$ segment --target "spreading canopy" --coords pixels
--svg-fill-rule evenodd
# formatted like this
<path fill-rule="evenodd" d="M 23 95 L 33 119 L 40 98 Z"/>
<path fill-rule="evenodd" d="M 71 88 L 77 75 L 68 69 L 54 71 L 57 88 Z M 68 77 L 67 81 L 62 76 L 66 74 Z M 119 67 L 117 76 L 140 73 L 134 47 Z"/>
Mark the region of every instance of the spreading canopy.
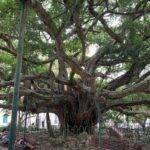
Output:
<path fill-rule="evenodd" d="M 62 113 L 61 107 L 66 111 L 72 112 L 79 117 L 80 112 L 95 113 L 95 102 L 100 104 L 102 114 L 110 109 L 129 114 L 134 112 L 128 112 L 129 108 L 136 105 L 150 105 L 150 69 L 150 40 L 149 42 L 150 34 L 149 26 L 150 22 L 150 3 L 146 0 L 56 0 L 27 0 L 28 10 L 28 16 L 25 39 L 22 76 L 21 80 L 19 110 L 25 110 L 24 102 L 29 101 L 29 110 L 32 112 L 44 112 L 48 110 L 57 114 Z M 10 0 L 0 2 L 0 79 L 0 99 L 3 103 L 0 104 L 1 108 L 11 109 L 11 105 L 13 86 L 14 73 L 16 61 L 16 47 L 18 40 L 18 21 L 20 8 L 17 1 L 13 2 Z M 86 116 L 80 115 L 81 118 Z"/>

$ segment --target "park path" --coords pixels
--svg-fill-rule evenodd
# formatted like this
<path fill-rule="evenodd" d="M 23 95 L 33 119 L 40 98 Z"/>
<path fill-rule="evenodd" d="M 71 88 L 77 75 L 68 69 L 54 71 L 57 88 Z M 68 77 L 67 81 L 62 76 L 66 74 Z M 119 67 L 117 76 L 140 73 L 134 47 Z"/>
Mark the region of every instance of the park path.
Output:
<path fill-rule="evenodd" d="M 9 149 L 5 147 L 1 147 L 0 145 L 0 150 L 7 150 Z"/>

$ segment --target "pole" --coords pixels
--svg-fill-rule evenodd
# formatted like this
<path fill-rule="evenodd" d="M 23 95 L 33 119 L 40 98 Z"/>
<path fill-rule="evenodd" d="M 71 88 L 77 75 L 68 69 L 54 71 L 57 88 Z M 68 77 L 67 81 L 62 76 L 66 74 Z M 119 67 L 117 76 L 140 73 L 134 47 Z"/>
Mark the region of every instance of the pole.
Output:
<path fill-rule="evenodd" d="M 25 103 L 26 107 L 25 119 L 24 130 L 24 135 L 23 136 L 25 140 L 25 135 L 27 128 L 27 123 L 28 111 L 28 97 L 27 95 L 26 105 Z"/>
<path fill-rule="evenodd" d="M 24 36 L 25 32 L 26 16 L 26 4 L 25 6 L 26 0 L 20 0 L 21 4 L 21 10 L 20 21 L 19 38 L 17 50 L 17 61 L 15 74 L 14 87 L 13 97 L 12 104 L 12 112 L 11 125 L 9 131 L 10 129 L 9 137 L 9 141 L 8 150 L 15 150 L 15 145 L 14 145 L 16 137 L 16 129 L 17 113 L 18 108 L 19 94 L 20 80 L 22 65 L 22 59 L 24 48 Z"/>
<path fill-rule="evenodd" d="M 102 130 L 103 120 L 101 111 L 101 107 L 99 103 L 95 100 L 95 104 L 97 109 L 98 117 L 99 128 L 98 135 L 98 141 L 99 145 L 98 143 L 98 149 L 101 150 L 102 148 L 102 143 L 103 145 L 102 140 L 101 136 L 102 138 L 102 132 L 101 134 Z"/>

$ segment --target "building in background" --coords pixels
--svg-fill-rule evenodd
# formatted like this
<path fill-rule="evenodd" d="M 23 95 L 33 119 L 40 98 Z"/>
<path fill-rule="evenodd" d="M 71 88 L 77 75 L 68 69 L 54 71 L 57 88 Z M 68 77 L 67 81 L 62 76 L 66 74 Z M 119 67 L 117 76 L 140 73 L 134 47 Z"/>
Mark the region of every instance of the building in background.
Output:
<path fill-rule="evenodd" d="M 37 120 L 38 122 L 38 127 L 41 128 L 45 128 L 45 129 L 47 128 L 46 117 L 46 113 L 41 113 L 37 114 L 34 114 L 36 115 L 32 114 L 28 115 L 27 120 L 27 127 L 32 126 L 36 126 Z M 5 127 L 9 125 L 11 121 L 11 111 L 6 110 L 2 109 L 0 109 L 0 127 Z M 52 126 L 57 127 L 59 126 L 59 120 L 57 116 L 58 115 L 56 115 L 53 113 L 49 113 L 50 117 L 51 123 Z M 23 119 L 25 119 L 24 117 Z"/>
<path fill-rule="evenodd" d="M 37 123 L 39 128 L 42 129 L 40 128 L 45 128 L 46 129 L 47 128 L 46 117 L 46 113 L 40 113 L 38 114 L 29 116 L 29 118 L 27 120 L 27 127 L 32 126 L 37 126 L 36 123 Z M 59 120 L 57 116 L 58 115 L 56 115 L 53 113 L 49 113 L 50 118 L 51 122 L 51 124 L 52 126 L 57 128 L 59 125 Z"/>
<path fill-rule="evenodd" d="M 11 115 L 9 111 L 6 111 L 2 109 L 0 109 L 0 127 L 4 126 L 8 126 L 11 120 Z"/>

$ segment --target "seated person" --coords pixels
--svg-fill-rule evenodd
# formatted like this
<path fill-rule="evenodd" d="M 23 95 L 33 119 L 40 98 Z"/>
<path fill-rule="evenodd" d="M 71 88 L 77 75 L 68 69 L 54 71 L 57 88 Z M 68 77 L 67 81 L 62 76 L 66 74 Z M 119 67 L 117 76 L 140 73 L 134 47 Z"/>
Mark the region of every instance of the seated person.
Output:
<path fill-rule="evenodd" d="M 1 143 L 6 144 L 8 144 L 9 138 L 8 132 L 6 128 L 4 128 L 0 134 L 0 137 Z"/>
<path fill-rule="evenodd" d="M 16 139 L 16 144 L 18 144 L 24 146 L 26 146 L 24 147 L 30 150 L 33 150 L 34 148 L 25 138 L 21 138 L 17 140 Z"/>
<path fill-rule="evenodd" d="M 0 134 L 1 136 L 7 133 L 8 132 L 6 128 L 4 128 Z"/>

